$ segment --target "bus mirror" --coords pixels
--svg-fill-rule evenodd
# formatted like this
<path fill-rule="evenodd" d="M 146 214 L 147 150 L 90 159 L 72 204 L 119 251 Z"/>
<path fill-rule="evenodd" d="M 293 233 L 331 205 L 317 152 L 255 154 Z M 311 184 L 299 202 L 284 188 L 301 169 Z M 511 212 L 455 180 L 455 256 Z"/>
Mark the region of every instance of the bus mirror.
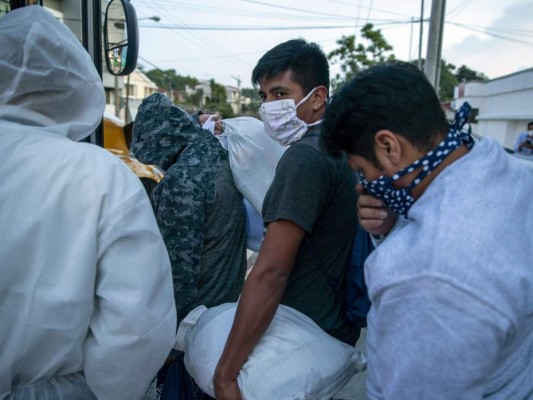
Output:
<path fill-rule="evenodd" d="M 105 13 L 104 28 L 105 57 L 107 68 L 111 74 L 123 76 L 131 73 L 136 67 L 138 52 L 138 28 L 136 12 L 132 4 L 127 0 L 111 0 L 108 5 Z"/>

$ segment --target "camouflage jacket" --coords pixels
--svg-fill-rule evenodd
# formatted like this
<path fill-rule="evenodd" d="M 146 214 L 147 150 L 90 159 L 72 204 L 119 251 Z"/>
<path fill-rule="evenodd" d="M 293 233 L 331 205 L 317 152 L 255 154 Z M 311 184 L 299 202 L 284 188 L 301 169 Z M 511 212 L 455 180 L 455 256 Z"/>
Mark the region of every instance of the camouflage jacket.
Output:
<path fill-rule="evenodd" d="M 209 307 L 223 303 L 236 301 L 243 285 L 246 268 L 245 226 L 243 198 L 234 186 L 227 154 L 214 136 L 184 111 L 174 105 L 164 95 L 157 93 L 145 99 L 140 107 L 134 124 L 131 148 L 135 156 L 143 163 L 157 165 L 166 170 L 165 176 L 153 191 L 152 202 L 157 220 L 171 260 L 174 284 L 175 297 L 179 321 L 195 307 L 201 304 Z"/>

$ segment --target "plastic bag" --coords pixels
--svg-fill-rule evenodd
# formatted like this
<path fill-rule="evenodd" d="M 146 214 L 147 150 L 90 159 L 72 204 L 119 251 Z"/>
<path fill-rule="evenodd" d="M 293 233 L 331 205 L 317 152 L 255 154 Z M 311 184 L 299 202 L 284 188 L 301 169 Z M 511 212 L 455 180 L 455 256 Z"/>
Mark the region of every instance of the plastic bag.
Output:
<path fill-rule="evenodd" d="M 277 165 L 286 148 L 273 140 L 265 133 L 263 123 L 254 117 L 238 117 L 223 120 L 224 132 L 221 136 L 227 139 L 229 159 L 234 181 L 237 188 L 250 203 L 257 212 L 261 215 L 263 201 L 267 191 L 274 177 Z"/>
<path fill-rule="evenodd" d="M 305 315 L 289 307 L 280 305 L 271 324 L 240 371 L 238 383 L 243 399 L 253 400 L 312 399 L 316 400 L 329 399 L 348 382 L 355 373 L 366 369 L 366 361 L 361 352 L 329 335 Z M 184 362 L 187 370 L 201 389 L 209 395 L 214 397 L 213 378 L 215 369 L 224 347 L 234 319 L 237 303 L 229 303 L 208 309 L 201 306 L 191 312 L 179 327 L 177 347 L 185 352 Z"/>

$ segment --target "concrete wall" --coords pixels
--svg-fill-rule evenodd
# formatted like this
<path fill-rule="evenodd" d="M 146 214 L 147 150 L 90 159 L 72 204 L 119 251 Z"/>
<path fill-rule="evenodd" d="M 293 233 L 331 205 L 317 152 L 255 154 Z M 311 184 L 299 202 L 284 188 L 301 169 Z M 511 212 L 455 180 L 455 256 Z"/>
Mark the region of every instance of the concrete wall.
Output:
<path fill-rule="evenodd" d="M 526 130 L 528 121 L 533 121 L 533 68 L 485 82 L 471 82 L 464 84 L 464 87 L 457 87 L 455 93 L 454 108 L 458 108 L 464 101 L 468 101 L 473 108 L 479 108 L 479 113 L 477 119 L 478 123 L 473 126 L 475 133 L 482 136 L 490 136 L 499 141 L 504 147 L 512 148 L 519 133 Z"/>

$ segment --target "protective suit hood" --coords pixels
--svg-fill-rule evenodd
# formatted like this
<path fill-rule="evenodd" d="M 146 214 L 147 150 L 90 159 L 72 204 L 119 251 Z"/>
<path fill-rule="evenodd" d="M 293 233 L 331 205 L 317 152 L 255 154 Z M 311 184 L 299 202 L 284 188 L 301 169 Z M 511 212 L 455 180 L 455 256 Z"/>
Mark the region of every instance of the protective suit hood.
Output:
<path fill-rule="evenodd" d="M 194 148 L 198 149 L 203 148 L 199 152 L 207 151 L 206 146 L 221 148 L 214 136 L 208 131 L 201 128 L 200 124 L 193 119 L 188 113 L 176 106 L 163 94 L 156 93 L 143 100 L 134 123 L 133 136 L 131 146 L 132 153 L 142 162 L 146 164 L 155 164 L 166 170 L 172 166 L 186 147 L 195 144 Z"/>
<path fill-rule="evenodd" d="M 0 122 L 7 122 L 15 125 L 42 127 L 47 131 L 78 141 L 91 134 L 101 121 L 105 106 L 105 97 L 102 82 L 89 55 L 67 27 L 57 22 L 51 13 L 40 6 L 30 6 L 11 11 L 0 19 Z"/>

